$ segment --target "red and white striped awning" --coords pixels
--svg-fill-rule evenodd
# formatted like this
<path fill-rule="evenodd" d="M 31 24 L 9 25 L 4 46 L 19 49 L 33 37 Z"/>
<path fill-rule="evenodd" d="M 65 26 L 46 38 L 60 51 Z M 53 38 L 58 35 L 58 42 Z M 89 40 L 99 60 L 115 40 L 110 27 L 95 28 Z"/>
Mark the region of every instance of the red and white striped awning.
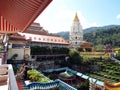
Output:
<path fill-rule="evenodd" d="M 29 25 L 33 23 L 33 22 L 37 17 L 37 16 L 41 14 L 43 10 L 47 7 L 52 0 L 0 0 L 0 33 L 15 33 L 19 31 L 21 32 L 25 30 Z"/>

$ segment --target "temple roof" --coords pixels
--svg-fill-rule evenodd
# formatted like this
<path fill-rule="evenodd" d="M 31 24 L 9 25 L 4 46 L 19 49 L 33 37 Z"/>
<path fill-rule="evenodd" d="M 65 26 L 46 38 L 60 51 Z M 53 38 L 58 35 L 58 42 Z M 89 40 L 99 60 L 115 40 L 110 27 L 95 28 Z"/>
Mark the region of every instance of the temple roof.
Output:
<path fill-rule="evenodd" d="M 79 22 L 79 19 L 77 15 L 77 11 L 74 18 L 74 22 Z"/>
<path fill-rule="evenodd" d="M 25 37 L 20 35 L 21 34 L 16 33 L 9 36 L 9 38 L 10 42 L 11 40 L 15 41 L 17 40 L 20 41 L 29 41 L 27 40 L 26 39 Z"/>
<path fill-rule="evenodd" d="M 25 37 L 30 39 L 32 41 L 30 42 L 35 42 L 48 43 L 61 44 L 70 44 L 68 42 L 61 37 L 57 35 L 48 33 L 48 31 L 47 31 L 42 28 L 41 27 L 39 23 L 33 23 L 33 24 L 29 26 L 27 30 L 26 30 L 22 33 L 19 32 L 19 34 L 23 35 L 21 36 L 25 36 Z M 33 28 L 30 28 L 31 27 Z"/>
<path fill-rule="evenodd" d="M 86 41 L 83 41 L 82 45 L 79 47 L 84 48 L 89 48 L 93 47 L 91 43 Z"/>
<path fill-rule="evenodd" d="M 41 27 L 39 23 L 33 22 L 35 23 L 33 23 L 22 33 L 27 33 L 31 34 L 40 35 L 53 36 L 60 37 L 60 36 L 53 34 L 48 33 L 48 31 L 44 30 L 43 27 Z"/>
<path fill-rule="evenodd" d="M 70 72 L 66 71 L 61 73 L 58 75 L 64 79 L 67 78 L 73 78 L 74 74 L 73 74 Z"/>
<path fill-rule="evenodd" d="M 61 44 L 70 44 L 68 42 L 61 37 L 51 34 L 49 34 L 45 32 L 41 31 L 43 32 L 39 31 L 35 31 L 29 30 L 30 32 L 21 33 L 21 35 L 27 36 L 29 34 L 28 38 L 30 39 L 31 37 L 31 41 L 34 42 L 48 43 Z M 33 34 L 34 36 L 34 37 L 32 37 Z M 27 31 L 28 31 L 28 30 L 27 29 Z M 35 36 L 36 35 L 36 38 Z M 30 35 L 31 35 L 31 36 L 30 36 Z"/>

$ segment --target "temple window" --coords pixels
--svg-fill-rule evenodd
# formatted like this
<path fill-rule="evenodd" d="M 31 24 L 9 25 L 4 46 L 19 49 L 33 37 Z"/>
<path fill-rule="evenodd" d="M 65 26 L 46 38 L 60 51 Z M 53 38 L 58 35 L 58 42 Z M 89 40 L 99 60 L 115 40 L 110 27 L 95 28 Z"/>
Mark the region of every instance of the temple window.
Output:
<path fill-rule="evenodd" d="M 34 37 L 34 40 L 36 40 L 36 37 Z"/>
<path fill-rule="evenodd" d="M 38 39 L 41 40 L 41 38 Z"/>

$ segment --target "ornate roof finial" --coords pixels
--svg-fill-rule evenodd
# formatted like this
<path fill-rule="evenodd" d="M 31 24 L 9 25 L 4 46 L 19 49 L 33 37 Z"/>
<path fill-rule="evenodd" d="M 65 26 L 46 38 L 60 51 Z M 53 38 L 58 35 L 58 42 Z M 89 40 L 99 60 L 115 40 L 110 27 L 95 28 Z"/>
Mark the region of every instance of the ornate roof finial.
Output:
<path fill-rule="evenodd" d="M 79 22 L 79 19 L 77 15 L 77 12 L 76 12 L 74 20 L 74 22 Z"/>

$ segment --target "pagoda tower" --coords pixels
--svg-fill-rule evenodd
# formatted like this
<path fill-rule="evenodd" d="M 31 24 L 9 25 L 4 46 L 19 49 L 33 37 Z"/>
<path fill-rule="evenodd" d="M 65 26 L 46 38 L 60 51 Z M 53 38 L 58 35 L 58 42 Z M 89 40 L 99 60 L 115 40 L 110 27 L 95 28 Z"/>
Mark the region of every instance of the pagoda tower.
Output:
<path fill-rule="evenodd" d="M 75 48 L 73 49 L 80 47 L 81 43 L 82 45 L 83 39 L 83 32 L 82 27 L 79 21 L 79 19 L 77 15 L 77 12 L 75 15 L 71 29 L 69 37 L 70 43 L 72 48 Z"/>

